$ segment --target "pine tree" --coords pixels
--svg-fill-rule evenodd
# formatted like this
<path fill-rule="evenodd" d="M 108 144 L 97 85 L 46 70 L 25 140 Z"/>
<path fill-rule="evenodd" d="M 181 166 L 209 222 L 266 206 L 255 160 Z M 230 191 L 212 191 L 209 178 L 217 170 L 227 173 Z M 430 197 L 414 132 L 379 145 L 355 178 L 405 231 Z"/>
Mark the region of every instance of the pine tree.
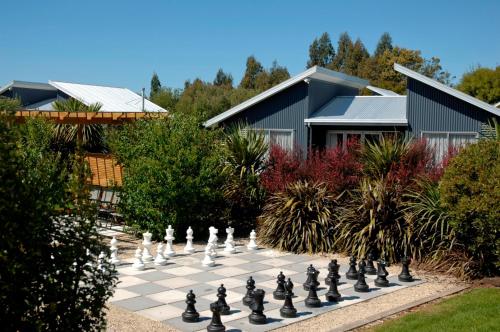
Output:
<path fill-rule="evenodd" d="M 326 32 L 321 35 L 320 39 L 315 38 L 313 42 L 309 48 L 309 59 L 307 63 L 308 68 L 312 67 L 316 65 L 323 67 L 329 66 L 332 62 L 335 56 L 335 51 L 330 39 L 329 34 Z"/>
<path fill-rule="evenodd" d="M 345 62 L 345 67 L 343 72 L 347 74 L 356 76 L 360 76 L 360 71 L 359 69 L 369 57 L 369 54 L 366 48 L 360 39 L 358 38 L 354 44 L 350 53 Z"/>
<path fill-rule="evenodd" d="M 264 72 L 264 69 L 260 62 L 256 60 L 257 59 L 253 56 L 249 56 L 247 59 L 245 73 L 241 81 L 239 86 L 242 88 L 249 89 L 255 89 L 256 85 L 256 81 L 257 77 L 260 73 Z"/>
<path fill-rule="evenodd" d="M 217 86 L 232 87 L 233 82 L 233 78 L 231 74 L 226 74 L 221 67 L 217 72 L 215 79 L 214 78 L 213 84 Z"/>
<path fill-rule="evenodd" d="M 351 39 L 348 33 L 344 32 L 339 36 L 338 44 L 337 53 L 330 67 L 335 70 L 342 72 L 346 71 L 345 70 L 346 64 L 351 53 L 353 48 L 353 44 Z"/>
<path fill-rule="evenodd" d="M 151 98 L 157 93 L 161 90 L 161 83 L 157 74 L 154 72 L 151 80 L 150 87 L 150 98 Z"/>
<path fill-rule="evenodd" d="M 290 75 L 286 67 L 282 66 L 280 66 L 276 60 L 274 60 L 272 66 L 269 71 L 269 87 L 271 87 L 276 85 L 290 78 Z"/>
<path fill-rule="evenodd" d="M 389 33 L 385 32 L 386 33 L 383 33 L 376 47 L 374 54 L 375 57 L 379 57 L 381 55 L 387 50 L 392 51 L 393 47 L 392 42 L 392 38 Z"/>

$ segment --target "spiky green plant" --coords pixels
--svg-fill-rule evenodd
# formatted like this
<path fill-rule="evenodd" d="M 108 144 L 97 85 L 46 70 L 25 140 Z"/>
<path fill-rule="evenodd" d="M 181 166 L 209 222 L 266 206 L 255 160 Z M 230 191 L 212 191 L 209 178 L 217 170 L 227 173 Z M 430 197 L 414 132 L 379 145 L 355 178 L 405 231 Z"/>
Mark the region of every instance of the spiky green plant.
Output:
<path fill-rule="evenodd" d="M 411 146 L 411 142 L 409 139 L 401 138 L 386 138 L 382 137 L 379 142 L 372 142 L 368 141 L 364 144 L 361 155 L 361 160 L 363 164 L 363 168 L 364 172 L 369 178 L 376 179 L 384 178 L 388 173 L 393 165 L 401 160 L 405 154 L 407 154 Z"/>
<path fill-rule="evenodd" d="M 102 148 L 104 143 L 103 139 L 104 135 L 104 130 L 102 125 L 98 124 L 68 125 L 70 124 L 57 124 L 55 127 L 55 139 L 57 143 L 64 144 L 69 144 L 76 145 L 79 130 L 81 130 L 82 145 L 89 149 L 97 149 Z M 81 102 L 73 98 L 65 100 L 58 100 L 53 103 L 53 106 L 56 111 L 65 112 L 99 112 L 102 107 L 102 105 L 98 103 L 87 106 Z"/>
<path fill-rule="evenodd" d="M 382 180 L 370 180 L 366 179 L 361 182 L 359 189 L 353 190 L 337 209 L 338 222 L 335 226 L 335 246 L 344 252 L 363 258 L 370 251 L 374 251 L 391 262 L 397 261 L 402 255 L 411 254 L 408 244 L 412 236 L 412 230 L 408 225 L 400 208 L 402 204 L 400 192 L 393 187 L 394 183 Z"/>
<path fill-rule="evenodd" d="M 333 247 L 333 238 L 328 233 L 332 223 L 333 204 L 336 198 L 329 193 L 325 184 L 320 183 L 297 182 L 290 185 L 282 192 L 278 192 L 269 197 L 264 207 L 262 215 L 258 218 L 258 236 L 262 244 L 281 250 L 297 253 L 306 252 L 310 253 L 330 251 Z"/>

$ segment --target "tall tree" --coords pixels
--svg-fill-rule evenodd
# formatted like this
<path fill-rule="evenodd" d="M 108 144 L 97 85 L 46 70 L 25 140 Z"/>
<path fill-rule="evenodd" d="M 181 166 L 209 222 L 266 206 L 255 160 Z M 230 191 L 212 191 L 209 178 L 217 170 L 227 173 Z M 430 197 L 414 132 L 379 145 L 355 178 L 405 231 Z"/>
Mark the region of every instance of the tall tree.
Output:
<path fill-rule="evenodd" d="M 353 43 L 348 33 L 346 31 L 340 35 L 338 42 L 338 46 L 337 50 L 336 55 L 330 67 L 335 70 L 343 72 L 345 71 L 346 64 L 351 54 L 353 47 Z"/>
<path fill-rule="evenodd" d="M 359 38 L 358 38 L 354 44 L 345 62 L 345 66 L 344 67 L 343 72 L 347 74 L 357 76 L 361 76 L 361 72 L 360 67 L 364 66 L 364 63 L 370 56 L 366 48 Z"/>
<path fill-rule="evenodd" d="M 308 68 L 315 66 L 328 67 L 332 62 L 335 56 L 335 51 L 332 45 L 329 34 L 325 31 L 318 40 L 316 37 L 313 42 L 309 48 L 309 59 L 307 63 Z"/>
<path fill-rule="evenodd" d="M 500 66 L 498 66 L 494 69 L 483 67 L 478 67 L 467 72 L 465 72 L 456 88 L 461 91 L 488 103 L 493 104 L 500 102 Z"/>
<path fill-rule="evenodd" d="M 257 76 L 264 71 L 264 69 L 260 62 L 256 60 L 257 59 L 253 56 L 249 56 L 247 59 L 245 73 L 241 81 L 239 86 L 242 88 L 249 89 L 255 89 Z"/>
<path fill-rule="evenodd" d="M 161 83 L 158 76 L 156 72 L 154 72 L 151 80 L 150 87 L 150 98 L 151 98 L 157 93 L 161 90 Z"/>
<path fill-rule="evenodd" d="M 374 53 L 374 56 L 377 57 L 383 54 L 386 50 L 391 51 L 392 51 L 393 47 L 392 42 L 392 38 L 388 32 L 384 32 L 379 40 Z"/>
<path fill-rule="evenodd" d="M 217 72 L 216 75 L 215 80 L 214 78 L 213 84 L 217 86 L 232 87 L 233 82 L 233 78 L 231 74 L 226 74 L 221 67 Z"/>

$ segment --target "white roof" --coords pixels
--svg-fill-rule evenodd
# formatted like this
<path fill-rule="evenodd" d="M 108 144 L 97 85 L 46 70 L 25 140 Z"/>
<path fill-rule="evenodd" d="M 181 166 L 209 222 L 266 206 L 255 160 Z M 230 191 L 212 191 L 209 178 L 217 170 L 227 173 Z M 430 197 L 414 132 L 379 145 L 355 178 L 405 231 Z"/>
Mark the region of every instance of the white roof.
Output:
<path fill-rule="evenodd" d="M 459 99 L 460 99 L 489 112 L 495 115 L 500 116 L 500 110 L 495 107 L 494 106 L 480 100 L 457 90 L 439 82 L 407 68 L 396 63 L 394 63 L 394 69 L 399 72 L 418 81 L 442 91 Z"/>
<path fill-rule="evenodd" d="M 23 88 L 30 89 L 43 90 L 56 91 L 56 89 L 50 85 L 46 83 L 42 83 L 34 82 L 22 81 L 14 80 L 12 81 L 6 85 L 0 88 L 0 94 L 6 91 L 11 88 Z"/>
<path fill-rule="evenodd" d="M 372 86 L 367 86 L 366 88 L 382 96 L 398 96 L 400 95 L 395 92 L 390 90 L 384 89 L 378 87 Z"/>
<path fill-rule="evenodd" d="M 406 110 L 406 96 L 340 96 L 333 99 L 320 109 L 303 121 L 308 124 L 325 125 L 329 124 L 346 125 L 407 125 Z"/>
<path fill-rule="evenodd" d="M 142 96 L 139 95 L 125 88 L 110 87 L 72 83 L 53 81 L 49 81 L 49 84 L 61 91 L 87 105 L 98 103 L 102 104 L 101 112 L 142 112 Z M 166 110 L 146 99 L 144 101 L 144 111 L 149 112 L 166 112 Z"/>
<path fill-rule="evenodd" d="M 205 127 L 210 127 L 244 110 L 249 107 L 254 105 L 305 79 L 315 79 L 344 85 L 360 89 L 367 87 L 368 81 L 324 68 L 315 66 L 273 87 L 222 113 L 208 120 L 204 124 Z"/>

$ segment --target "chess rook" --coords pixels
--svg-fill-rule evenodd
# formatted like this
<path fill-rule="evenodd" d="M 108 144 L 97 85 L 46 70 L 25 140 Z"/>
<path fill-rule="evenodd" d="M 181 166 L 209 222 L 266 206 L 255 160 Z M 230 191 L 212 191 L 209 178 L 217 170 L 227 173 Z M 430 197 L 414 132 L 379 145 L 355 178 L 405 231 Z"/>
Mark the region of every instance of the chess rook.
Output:
<path fill-rule="evenodd" d="M 226 330 L 224 325 L 222 323 L 220 315 L 221 310 L 222 310 L 218 302 L 215 302 L 210 304 L 210 309 L 212 313 L 212 318 L 210 323 L 207 327 L 207 331 L 210 332 L 223 332 Z"/>
<path fill-rule="evenodd" d="M 265 291 L 261 289 L 256 289 L 253 293 L 253 300 L 251 304 L 250 303 L 250 308 L 252 312 L 249 316 L 249 322 L 252 324 L 260 325 L 265 324 L 267 323 L 267 319 L 264 313 L 264 307 L 263 303 L 264 301 Z"/>

